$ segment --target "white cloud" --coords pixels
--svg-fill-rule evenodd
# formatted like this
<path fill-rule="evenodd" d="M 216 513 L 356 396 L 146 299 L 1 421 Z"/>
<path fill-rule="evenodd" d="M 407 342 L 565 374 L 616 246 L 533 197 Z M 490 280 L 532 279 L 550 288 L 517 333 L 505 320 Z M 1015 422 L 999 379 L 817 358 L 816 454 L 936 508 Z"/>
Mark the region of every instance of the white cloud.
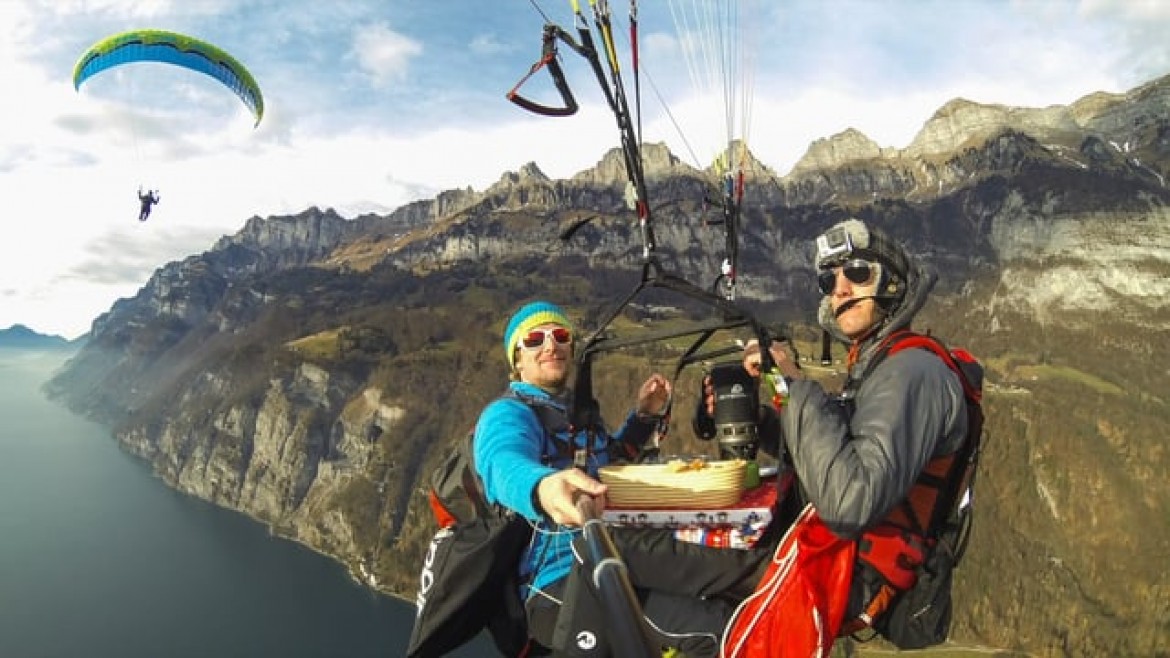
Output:
<path fill-rule="evenodd" d="M 506 52 L 510 50 L 509 46 L 501 42 L 496 35 L 490 34 L 481 34 L 473 37 L 468 46 L 473 53 L 488 55 L 502 53 Z"/>
<path fill-rule="evenodd" d="M 386 24 L 381 23 L 358 28 L 354 34 L 351 54 L 357 61 L 362 69 L 380 86 L 402 79 L 407 75 L 409 65 L 414 58 L 422 54 L 423 50 L 422 44 L 400 33 L 394 31 Z"/>

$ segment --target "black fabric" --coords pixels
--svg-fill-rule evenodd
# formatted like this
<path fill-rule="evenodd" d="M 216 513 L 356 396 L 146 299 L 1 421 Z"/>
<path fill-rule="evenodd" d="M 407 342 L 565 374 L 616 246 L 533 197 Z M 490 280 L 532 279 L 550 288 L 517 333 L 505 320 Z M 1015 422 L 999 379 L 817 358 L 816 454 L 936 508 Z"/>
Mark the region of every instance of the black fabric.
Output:
<path fill-rule="evenodd" d="M 645 616 L 660 633 L 663 646 L 677 647 L 686 658 L 718 658 L 720 639 L 734 607 L 720 598 L 702 600 L 649 590 L 639 590 L 640 600 Z"/>
<path fill-rule="evenodd" d="M 770 547 L 745 550 L 710 547 L 675 539 L 671 528 L 617 526 L 609 528 L 610 535 L 618 552 L 627 566 L 632 585 L 639 589 L 647 589 L 688 598 L 704 598 L 723 597 L 735 600 L 744 598 L 752 592 L 771 554 Z"/>
<path fill-rule="evenodd" d="M 545 593 L 563 602 L 560 606 L 546 597 L 534 596 L 527 602 L 531 635 L 536 641 L 553 647 L 553 655 L 571 658 L 627 658 L 623 653 L 633 649 L 612 636 L 613 623 L 608 618 L 598 593 L 588 580 L 580 564 L 576 562 L 568 577 L 548 588 Z M 644 616 L 648 621 L 654 638 L 664 647 L 676 647 L 689 658 L 716 658 L 719 654 L 719 639 L 732 610 L 731 604 L 717 598 L 707 600 L 635 587 L 635 591 Z"/>
<path fill-rule="evenodd" d="M 529 636 L 535 643 L 545 647 L 551 647 L 553 643 L 553 637 L 561 608 L 560 602 L 563 598 L 563 592 L 567 579 L 549 584 L 544 587 L 541 594 L 530 596 L 525 603 Z"/>
<path fill-rule="evenodd" d="M 558 588 L 562 603 L 556 616 L 552 634 L 548 640 L 556 655 L 574 658 L 607 658 L 615 655 L 608 639 L 606 617 L 595 592 L 588 584 L 581 569 L 575 567 L 563 582 L 563 587 Z"/>
<path fill-rule="evenodd" d="M 954 555 L 941 543 L 919 568 L 915 586 L 899 595 L 888 610 L 876 620 L 874 627 L 885 638 L 901 650 L 920 649 L 942 643 L 947 639 L 952 618 L 952 604 L 951 591 L 954 563 Z"/>
<path fill-rule="evenodd" d="M 470 432 L 466 437 L 460 440 L 432 473 L 430 482 L 433 500 L 457 521 L 469 520 L 486 514 L 489 509 L 474 469 L 474 458 L 472 450 L 472 436 Z"/>
<path fill-rule="evenodd" d="M 488 516 L 441 529 L 435 534 L 423 564 L 418 599 L 418 612 L 406 652 L 407 658 L 427 658 L 442 656 L 469 641 L 486 626 L 490 631 L 498 649 L 506 656 L 518 656 L 528 637 L 519 590 L 516 581 L 516 566 L 533 530 L 523 518 Z"/>

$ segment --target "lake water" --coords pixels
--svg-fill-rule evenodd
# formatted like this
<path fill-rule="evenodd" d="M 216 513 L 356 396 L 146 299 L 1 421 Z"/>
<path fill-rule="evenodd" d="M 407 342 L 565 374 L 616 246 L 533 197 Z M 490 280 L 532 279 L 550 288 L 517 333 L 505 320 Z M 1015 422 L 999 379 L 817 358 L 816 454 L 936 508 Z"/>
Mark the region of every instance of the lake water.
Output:
<path fill-rule="evenodd" d="M 105 428 L 74 415 L 43 397 L 39 387 L 64 360 L 64 355 L 0 351 L 0 657 L 13 658 L 312 657 L 402 657 L 415 610 L 410 603 L 377 594 L 354 583 L 338 563 L 297 544 L 270 536 L 266 527 L 242 515 L 174 491 L 152 476 L 146 464 L 122 451 Z M 452 655 L 467 658 L 496 655 L 486 642 L 477 642 Z"/>

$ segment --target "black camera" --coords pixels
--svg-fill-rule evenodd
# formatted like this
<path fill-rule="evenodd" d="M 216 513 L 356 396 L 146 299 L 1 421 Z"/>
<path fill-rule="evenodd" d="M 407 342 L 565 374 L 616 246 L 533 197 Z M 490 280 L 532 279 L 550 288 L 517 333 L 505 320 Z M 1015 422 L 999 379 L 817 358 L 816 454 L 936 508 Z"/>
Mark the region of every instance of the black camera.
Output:
<path fill-rule="evenodd" d="M 757 424 L 759 403 L 757 382 L 738 361 L 713 365 L 709 374 L 714 392 L 714 411 L 713 418 L 720 459 L 736 459 L 755 460 L 759 445 Z"/>

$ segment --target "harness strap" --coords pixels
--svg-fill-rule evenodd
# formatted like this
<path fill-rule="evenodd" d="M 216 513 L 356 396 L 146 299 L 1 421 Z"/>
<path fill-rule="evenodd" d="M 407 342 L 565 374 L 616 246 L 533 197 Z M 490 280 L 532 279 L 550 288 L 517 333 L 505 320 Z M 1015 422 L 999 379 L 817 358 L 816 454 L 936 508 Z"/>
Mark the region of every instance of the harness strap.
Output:
<path fill-rule="evenodd" d="M 870 626 L 890 606 L 897 594 L 913 587 L 917 580 L 917 569 L 938 542 L 930 535 L 938 529 L 955 504 L 955 500 L 964 483 L 969 482 L 982 422 L 971 417 L 976 412 L 971 408 L 981 402 L 981 392 L 968 378 L 949 351 L 934 338 L 904 329 L 891 334 L 884 339 L 867 368 L 867 373 L 886 357 L 904 349 L 915 348 L 927 349 L 939 356 L 958 377 L 963 387 L 969 421 L 968 434 L 957 451 L 930 460 L 907 495 L 878 525 L 862 534 L 858 542 L 858 557 L 880 574 L 885 581 L 861 614 L 844 625 L 840 635 L 851 635 Z M 960 358 L 975 361 L 969 353 L 961 351 Z M 850 362 L 855 358 L 855 349 L 850 350 Z"/>
<path fill-rule="evenodd" d="M 887 583 L 883 583 L 879 590 L 864 611 L 854 618 L 844 622 L 838 634 L 841 637 L 854 634 L 872 626 L 873 622 L 890 606 L 899 592 Z"/>
<path fill-rule="evenodd" d="M 884 523 L 864 533 L 858 541 L 858 556 L 881 574 L 885 581 L 900 591 L 912 588 L 916 581 L 916 570 L 923 562 L 930 547 L 930 542 L 920 535 Z"/>

